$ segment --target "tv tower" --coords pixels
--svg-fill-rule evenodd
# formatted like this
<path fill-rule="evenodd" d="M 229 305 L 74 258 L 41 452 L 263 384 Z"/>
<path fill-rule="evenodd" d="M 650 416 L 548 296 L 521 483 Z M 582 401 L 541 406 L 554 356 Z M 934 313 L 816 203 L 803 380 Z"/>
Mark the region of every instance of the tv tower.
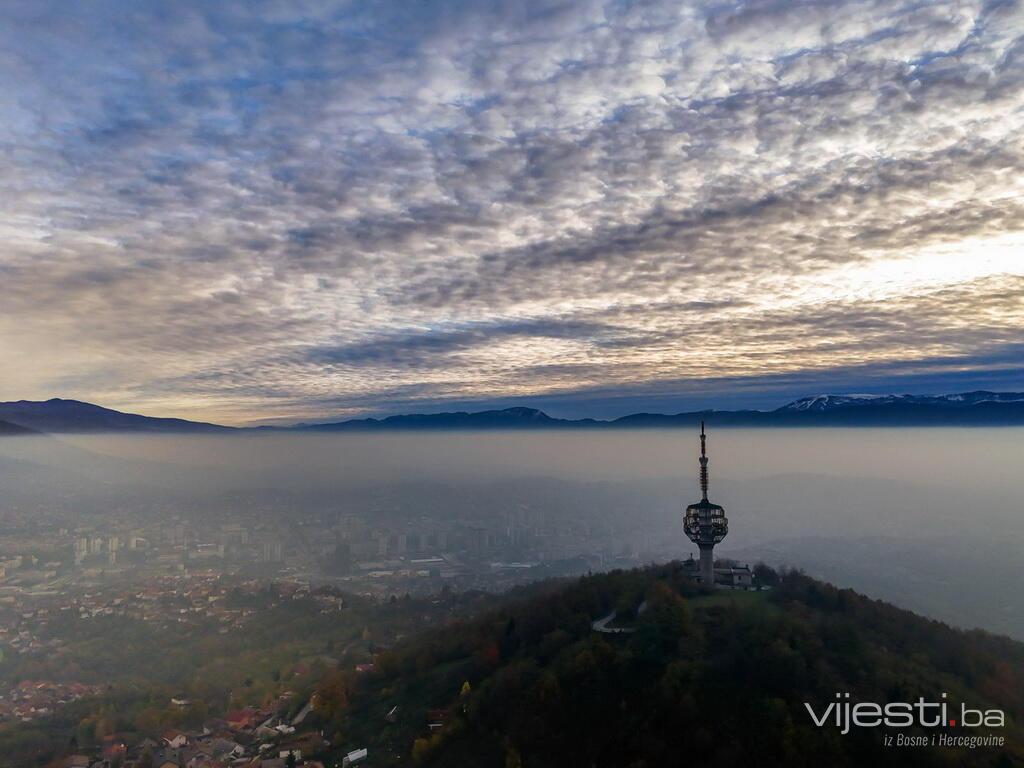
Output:
<path fill-rule="evenodd" d="M 714 572 L 713 547 L 724 539 L 728 532 L 728 520 L 722 507 L 708 501 L 708 459 L 706 451 L 706 438 L 704 424 L 702 420 L 700 438 L 701 442 L 700 471 L 700 481 L 702 493 L 702 500 L 687 507 L 684 519 L 684 530 L 689 539 L 698 545 L 700 553 L 700 578 L 702 583 L 714 587 Z"/>

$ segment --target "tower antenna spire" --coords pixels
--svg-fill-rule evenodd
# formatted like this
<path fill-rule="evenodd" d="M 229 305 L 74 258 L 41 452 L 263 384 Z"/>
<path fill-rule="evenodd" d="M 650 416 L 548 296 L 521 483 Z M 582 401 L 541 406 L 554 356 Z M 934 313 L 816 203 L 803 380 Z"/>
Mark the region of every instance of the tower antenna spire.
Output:
<path fill-rule="evenodd" d="M 704 421 L 701 421 L 701 432 L 700 436 L 701 446 L 701 456 L 699 460 L 700 464 L 700 482 L 702 493 L 702 497 L 704 501 L 708 501 L 708 465 L 709 461 L 706 451 L 706 438 Z"/>

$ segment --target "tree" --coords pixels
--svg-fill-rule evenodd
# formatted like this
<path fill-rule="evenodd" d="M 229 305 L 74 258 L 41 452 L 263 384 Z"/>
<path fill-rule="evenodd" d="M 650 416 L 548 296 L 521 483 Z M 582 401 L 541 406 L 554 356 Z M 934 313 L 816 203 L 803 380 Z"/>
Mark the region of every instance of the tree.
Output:
<path fill-rule="evenodd" d="M 779 582 L 779 578 L 777 573 L 773 568 L 762 562 L 758 562 L 753 569 L 753 573 L 758 589 L 768 586 L 776 586 Z"/>

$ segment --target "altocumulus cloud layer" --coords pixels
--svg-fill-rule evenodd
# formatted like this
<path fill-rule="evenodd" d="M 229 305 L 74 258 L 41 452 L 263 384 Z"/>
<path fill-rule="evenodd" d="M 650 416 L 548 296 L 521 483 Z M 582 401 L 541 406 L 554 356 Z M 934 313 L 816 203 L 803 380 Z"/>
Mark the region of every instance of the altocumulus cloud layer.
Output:
<path fill-rule="evenodd" d="M 237 421 L 471 402 L 687 399 L 715 391 L 751 394 L 828 383 L 952 382 L 959 376 L 1019 382 L 1024 315 L 1024 13 L 1017 2 L 864 2 L 773 0 L 746 2 L 226 2 L 33 2 L 0 6 L 0 338 L 5 362 L 0 398 L 73 396 L 149 412 Z"/>

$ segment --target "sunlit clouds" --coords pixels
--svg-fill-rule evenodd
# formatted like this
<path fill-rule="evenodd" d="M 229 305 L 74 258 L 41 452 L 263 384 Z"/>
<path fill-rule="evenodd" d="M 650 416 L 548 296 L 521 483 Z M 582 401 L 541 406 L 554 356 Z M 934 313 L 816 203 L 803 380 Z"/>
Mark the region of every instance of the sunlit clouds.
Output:
<path fill-rule="evenodd" d="M 822 389 L 945 390 L 1024 383 L 1021 330 L 1024 326 L 1024 13 L 1015 2 L 522 3 L 524 2 L 4 3 L 0 16 L 0 340 L 5 362 L 0 398 L 76 397 L 135 411 L 234 422 L 432 409 L 453 404 L 536 402 L 602 415 L 712 403 L 755 403 Z"/>

